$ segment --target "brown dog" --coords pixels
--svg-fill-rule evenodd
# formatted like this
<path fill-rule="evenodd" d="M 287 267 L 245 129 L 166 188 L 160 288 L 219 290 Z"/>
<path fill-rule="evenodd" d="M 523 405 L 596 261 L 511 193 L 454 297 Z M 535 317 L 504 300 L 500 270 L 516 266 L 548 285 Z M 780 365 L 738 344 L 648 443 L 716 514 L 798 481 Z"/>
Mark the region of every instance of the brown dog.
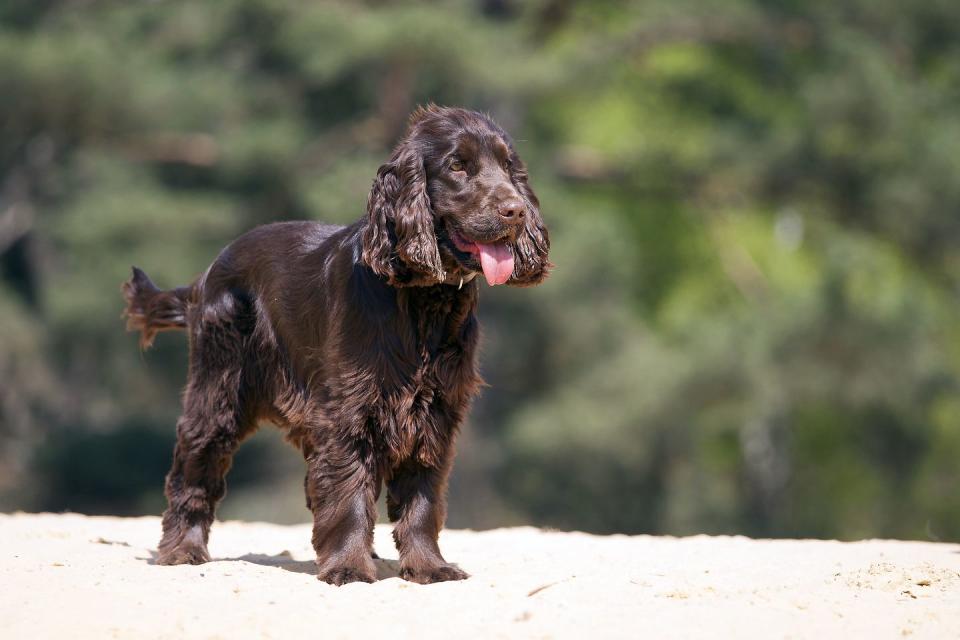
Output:
<path fill-rule="evenodd" d="M 166 479 L 167 506 L 157 561 L 161 564 L 201 563 L 210 560 L 206 545 L 216 506 L 225 493 L 225 476 L 236 448 L 263 420 L 278 424 L 307 460 L 306 502 L 314 517 L 313 541 L 320 579 L 335 584 L 376 579 L 371 555 L 377 498 L 384 482 L 403 579 L 424 583 L 467 578 L 467 574 L 442 558 L 437 539 L 444 520 L 446 484 L 453 457 L 453 441 L 480 383 L 476 363 L 478 332 L 476 275 L 481 272 L 489 284 L 535 285 L 547 275 L 549 239 L 525 170 L 508 136 L 484 114 L 432 105 L 414 112 L 406 136 L 379 170 L 369 196 L 366 216 L 346 228 L 310 222 L 277 223 L 256 228 L 226 247 L 203 275 L 190 286 L 161 292 L 138 268 L 123 286 L 129 329 L 142 331 L 141 344 L 149 346 L 158 330 L 185 329 L 189 335 L 190 363 L 172 468 Z"/>

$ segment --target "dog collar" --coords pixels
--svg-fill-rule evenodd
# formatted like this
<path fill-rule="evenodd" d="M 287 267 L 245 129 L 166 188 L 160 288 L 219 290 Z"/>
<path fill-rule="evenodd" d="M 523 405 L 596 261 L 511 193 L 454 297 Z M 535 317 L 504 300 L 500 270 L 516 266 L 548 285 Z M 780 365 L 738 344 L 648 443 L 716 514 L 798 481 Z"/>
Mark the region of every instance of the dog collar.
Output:
<path fill-rule="evenodd" d="M 470 282 L 477 276 L 477 272 L 471 272 L 465 276 L 461 276 L 448 284 L 452 284 L 456 283 L 458 290 L 462 289 L 463 285 Z"/>

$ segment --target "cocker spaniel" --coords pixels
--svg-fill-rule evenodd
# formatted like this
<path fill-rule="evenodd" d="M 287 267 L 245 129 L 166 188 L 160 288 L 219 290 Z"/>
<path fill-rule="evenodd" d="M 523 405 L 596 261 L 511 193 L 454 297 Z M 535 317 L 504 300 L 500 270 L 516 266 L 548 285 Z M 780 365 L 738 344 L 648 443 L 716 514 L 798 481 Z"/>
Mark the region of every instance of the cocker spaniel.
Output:
<path fill-rule="evenodd" d="M 307 222 L 284 222 L 257 227 L 231 243 L 192 285 L 161 291 L 138 268 L 123 286 L 129 330 L 140 330 L 142 346 L 149 346 L 158 331 L 184 329 L 189 337 L 190 363 L 172 466 L 164 486 L 168 501 L 158 553 L 159 564 L 203 563 L 210 559 L 206 544 L 217 504 L 225 495 L 225 477 L 237 447 L 262 421 L 276 423 L 307 460 L 305 488 L 312 521 L 319 579 L 334 584 L 376 580 L 372 548 L 377 499 L 384 484 L 403 578 L 420 583 L 465 579 L 468 574 L 442 557 L 437 539 L 445 519 L 445 496 L 455 437 L 481 382 L 477 367 L 477 275 L 482 273 L 488 285 L 535 286 L 547 276 L 549 238 L 525 169 L 509 136 L 485 114 L 431 105 L 414 112 L 405 136 L 376 174 L 364 217 L 347 227 Z"/>

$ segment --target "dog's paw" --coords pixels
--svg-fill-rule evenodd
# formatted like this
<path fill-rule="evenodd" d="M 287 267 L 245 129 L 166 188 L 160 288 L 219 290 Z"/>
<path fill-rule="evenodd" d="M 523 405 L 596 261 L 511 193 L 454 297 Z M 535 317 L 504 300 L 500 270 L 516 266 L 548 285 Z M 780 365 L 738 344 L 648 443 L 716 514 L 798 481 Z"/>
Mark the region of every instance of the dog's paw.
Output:
<path fill-rule="evenodd" d="M 207 549 L 205 536 L 203 530 L 198 524 L 188 528 L 165 527 L 164 535 L 158 546 L 158 556 L 156 562 L 160 565 L 177 565 L 188 564 L 197 565 L 209 562 L 211 558 Z"/>
<path fill-rule="evenodd" d="M 181 545 L 167 550 L 160 550 L 156 561 L 158 565 L 179 565 L 186 564 L 197 565 L 209 562 L 211 558 L 208 551 L 205 546 L 182 543 Z"/>
<path fill-rule="evenodd" d="M 358 582 L 373 583 L 375 580 L 375 573 L 371 573 L 356 567 L 336 567 L 329 569 L 321 570 L 316 577 L 320 580 L 336 586 L 341 586 L 350 583 Z"/>
<path fill-rule="evenodd" d="M 469 578 L 469 574 L 453 564 L 445 563 L 440 565 L 421 567 L 407 567 L 401 568 L 399 575 L 402 579 L 421 584 L 430 584 L 439 582 L 463 580 Z"/>

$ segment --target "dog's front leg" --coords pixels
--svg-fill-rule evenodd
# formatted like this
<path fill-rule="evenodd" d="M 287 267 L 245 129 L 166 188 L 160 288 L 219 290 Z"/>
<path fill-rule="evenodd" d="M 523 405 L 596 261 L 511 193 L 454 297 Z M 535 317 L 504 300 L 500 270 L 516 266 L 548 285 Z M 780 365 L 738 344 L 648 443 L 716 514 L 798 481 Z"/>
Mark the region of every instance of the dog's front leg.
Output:
<path fill-rule="evenodd" d="M 400 578 L 422 584 L 467 579 L 468 574 L 455 565 L 445 561 L 438 546 L 438 538 L 445 519 L 445 498 L 447 478 L 450 465 L 445 463 L 438 468 L 427 467 L 418 462 L 411 460 L 400 465 L 393 473 L 388 483 L 387 505 L 390 520 L 396 522 L 393 534 L 400 556 Z"/>
<path fill-rule="evenodd" d="M 313 513 L 314 523 L 312 542 L 317 554 L 318 578 L 331 584 L 340 585 L 352 582 L 373 582 L 376 578 L 376 569 L 372 560 L 373 530 L 376 514 L 376 497 L 380 480 L 355 448 L 348 444 L 333 442 L 312 452 L 307 459 L 308 469 L 306 483 L 308 502 Z"/>

